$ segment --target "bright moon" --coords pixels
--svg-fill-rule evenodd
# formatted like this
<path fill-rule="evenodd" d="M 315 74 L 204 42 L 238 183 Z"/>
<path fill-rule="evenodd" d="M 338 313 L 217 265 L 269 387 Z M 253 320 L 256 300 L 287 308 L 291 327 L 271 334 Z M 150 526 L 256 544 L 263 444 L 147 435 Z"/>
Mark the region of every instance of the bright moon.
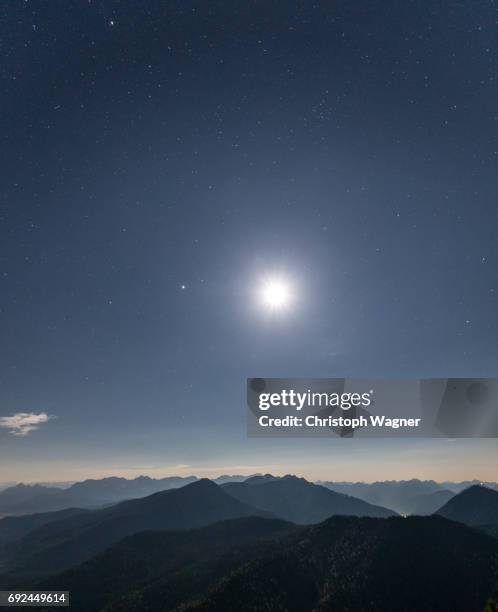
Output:
<path fill-rule="evenodd" d="M 268 279 L 263 285 L 261 292 L 262 303 L 271 310 L 281 310 L 287 308 L 290 304 L 292 300 L 291 288 L 288 283 L 281 279 Z"/>

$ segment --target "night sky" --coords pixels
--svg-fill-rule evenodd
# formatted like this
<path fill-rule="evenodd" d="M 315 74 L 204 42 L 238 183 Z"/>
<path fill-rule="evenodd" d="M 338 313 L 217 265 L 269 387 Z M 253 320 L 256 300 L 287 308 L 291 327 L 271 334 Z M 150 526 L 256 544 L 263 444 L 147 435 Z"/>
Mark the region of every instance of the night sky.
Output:
<path fill-rule="evenodd" d="M 483 0 L 239 1 L 127 1 L 13 0 L 0 5 L 1 150 L 0 227 L 0 481 L 66 480 L 91 476 L 271 471 L 340 480 L 424 477 L 498 479 L 496 440 L 457 441 L 247 440 L 245 428 L 245 378 L 254 376 L 351 377 L 496 376 L 498 369 L 498 1 Z M 287 279 L 293 288 L 292 304 L 285 312 L 269 313 L 257 299 L 262 280 L 275 275 Z M 49 416 L 48 421 L 14 425 L 20 413 Z"/>

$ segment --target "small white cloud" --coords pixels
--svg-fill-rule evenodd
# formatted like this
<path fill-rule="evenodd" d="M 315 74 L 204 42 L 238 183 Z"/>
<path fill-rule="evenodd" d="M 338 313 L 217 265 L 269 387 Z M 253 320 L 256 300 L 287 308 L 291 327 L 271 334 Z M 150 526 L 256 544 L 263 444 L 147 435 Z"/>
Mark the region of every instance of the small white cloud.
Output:
<path fill-rule="evenodd" d="M 53 417 L 44 413 L 34 414 L 36 413 L 17 413 L 10 416 L 0 417 L 0 428 L 7 429 L 10 434 L 17 436 L 24 436 L 38 429 L 43 424 L 47 422 Z"/>

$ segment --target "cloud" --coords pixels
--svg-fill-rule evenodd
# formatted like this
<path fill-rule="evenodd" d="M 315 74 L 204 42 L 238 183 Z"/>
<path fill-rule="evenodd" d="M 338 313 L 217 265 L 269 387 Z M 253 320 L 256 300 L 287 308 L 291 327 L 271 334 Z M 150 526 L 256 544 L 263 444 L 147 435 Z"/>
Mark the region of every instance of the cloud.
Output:
<path fill-rule="evenodd" d="M 7 429 L 10 434 L 17 436 L 24 436 L 38 429 L 43 424 L 47 422 L 53 417 L 44 413 L 34 414 L 36 413 L 17 413 L 10 416 L 0 417 L 0 428 Z"/>

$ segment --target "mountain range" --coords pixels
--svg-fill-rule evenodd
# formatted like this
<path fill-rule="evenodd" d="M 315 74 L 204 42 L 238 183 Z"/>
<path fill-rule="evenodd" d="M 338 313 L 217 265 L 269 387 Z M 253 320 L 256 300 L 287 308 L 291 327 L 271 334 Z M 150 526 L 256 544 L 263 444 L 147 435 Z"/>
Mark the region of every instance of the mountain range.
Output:
<path fill-rule="evenodd" d="M 221 487 L 205 478 L 180 488 L 161 492 L 142 498 L 122 502 L 104 509 L 75 512 L 63 518 L 46 522 L 46 517 L 41 525 L 24 534 L 21 526 L 26 520 L 33 521 L 33 517 L 16 517 L 18 532 L 22 534 L 19 540 L 11 540 L 4 545 L 3 564 L 12 572 L 25 575 L 40 573 L 42 567 L 45 574 L 69 567 L 93 556 L 124 537 L 143 530 L 180 529 L 199 527 L 221 520 L 250 516 L 268 516 L 265 512 L 241 502 L 224 492 Z M 11 523 L 15 522 L 12 516 Z"/>
<path fill-rule="evenodd" d="M 64 487 L 59 483 L 55 486 L 37 484 L 31 485 L 19 484 L 0 490 L 0 517 L 4 516 L 51 512 L 72 507 L 87 508 L 95 508 L 102 507 L 128 499 L 134 499 L 162 491 L 180 487 L 198 480 L 197 476 L 178 477 L 174 476 L 156 479 L 144 475 L 133 479 L 110 477 L 98 480 L 92 479 L 74 483 Z M 454 495 L 475 484 L 483 484 L 490 488 L 498 488 L 497 483 L 480 483 L 476 481 L 439 483 L 432 481 L 422 481 L 414 479 L 407 481 L 387 481 L 371 483 L 361 483 L 322 481 L 316 483 L 329 489 L 364 501 L 371 504 L 391 509 L 399 514 L 430 514 L 436 511 Z M 251 478 L 267 478 L 267 475 L 244 476 L 240 475 L 222 475 L 212 480 L 217 484 L 224 484 L 246 481 Z"/>
<path fill-rule="evenodd" d="M 491 489 L 498 489 L 498 484 L 494 482 L 482 482 L 475 480 L 459 482 L 436 482 L 432 480 L 423 480 L 413 479 L 411 480 L 387 480 L 369 483 L 361 482 L 348 482 L 318 481 L 318 483 L 334 491 L 362 499 L 372 504 L 378 504 L 392 509 L 401 514 L 416 514 L 421 515 L 432 514 L 455 495 L 474 485 L 483 485 Z"/>
<path fill-rule="evenodd" d="M 481 612 L 496 583 L 495 559 L 498 552 L 498 541 L 463 525 L 437 516 L 381 519 L 335 516 L 315 526 L 301 527 L 273 519 L 248 518 L 216 524 L 201 529 L 178 532 L 146 532 L 127 538 L 93 559 L 72 570 L 37 583 L 36 589 L 70 589 L 73 611 L 135 612 L 184 611 L 222 612 L 266 610 L 294 612 L 319 611 L 399 612 L 430 611 Z"/>
<path fill-rule="evenodd" d="M 333 515 L 342 515 L 384 517 L 392 516 L 397 513 L 380 506 L 374 505 L 350 496 L 335 492 L 320 485 L 311 483 L 304 479 L 289 475 L 280 478 L 270 475 L 253 477 L 239 483 L 230 483 L 222 486 L 223 490 L 242 502 L 269 512 L 283 519 L 300 524 L 311 524 L 320 522 Z"/>
<path fill-rule="evenodd" d="M 93 510 L 71 509 L 62 516 L 60 512 L 6 518 L 0 521 L 1 560 L 8 571 L 18 574 L 36 573 L 41 566 L 47 573 L 61 570 L 89 558 L 125 536 L 144 530 L 159 529 L 184 529 L 202 526 L 220 520 L 250 516 L 273 517 L 299 523 L 317 523 L 334 514 L 345 515 L 387 517 L 396 513 L 335 492 L 293 476 L 280 478 L 258 476 L 242 483 L 230 483 L 220 486 L 204 478 L 181 488 L 161 492 L 142 498 L 122 502 L 107 508 Z"/>
<path fill-rule="evenodd" d="M 75 568 L 45 579 L 36 585 L 40 589 L 52 589 L 69 590 L 73 595 L 71 605 L 72 610 L 84 612 L 97 610 L 133 592 L 147 591 L 147 596 L 151 601 L 148 605 L 153 608 L 153 601 L 159 593 L 165 609 L 169 606 L 179 605 L 182 600 L 208 587 L 233 567 L 254 558 L 277 541 L 272 538 L 295 529 L 295 525 L 276 519 L 249 517 L 224 521 L 198 529 L 177 531 L 146 531 L 127 537 L 97 556 Z M 137 596 L 136 607 L 141 606 L 142 594 Z"/>
<path fill-rule="evenodd" d="M 68 488 L 50 487 L 38 485 L 29 485 L 19 484 L 0 491 L 0 515 L 12 515 L 47 512 L 59 510 L 71 507 L 93 507 L 106 505 L 129 499 L 144 497 L 153 493 L 183 486 L 197 480 L 196 476 L 182 477 L 168 477 L 160 479 L 154 479 L 147 476 L 140 476 L 134 479 L 130 480 L 124 478 L 112 477 L 95 480 L 91 479 L 75 483 Z"/>
<path fill-rule="evenodd" d="M 498 552 L 498 491 L 475 485 L 453 496 L 433 516 L 400 518 L 390 509 L 372 504 L 291 475 L 278 477 L 268 474 L 251 477 L 242 482 L 227 481 L 220 485 L 206 479 L 98 509 L 68 508 L 59 511 L 8 517 L 0 520 L 0 588 L 60 589 L 72 591 L 72 609 L 114 612 L 159 610 L 184 611 L 278 610 L 299 611 L 441 610 L 481 611 L 497 583 L 495 559 Z M 404 483 L 404 490 L 423 492 L 423 486 Z M 429 495 L 437 495 L 440 491 L 432 489 Z"/>
<path fill-rule="evenodd" d="M 46 512 L 51 512 L 71 507 L 92 508 L 111 504 L 128 499 L 133 499 L 147 496 L 157 492 L 181 487 L 200 479 L 194 475 L 183 477 L 173 476 L 157 479 L 146 476 L 140 476 L 134 479 L 129 479 L 117 477 L 109 477 L 101 479 L 89 479 L 62 487 L 60 483 L 55 486 L 36 484 L 27 485 L 22 483 L 10 486 L 0 491 L 0 516 L 16 515 Z M 222 484 L 230 482 L 237 482 L 245 480 L 249 476 L 235 475 L 222 475 L 212 480 L 217 484 Z"/>
<path fill-rule="evenodd" d="M 450 488 L 447 482 L 443 485 L 432 481 L 423 481 L 414 479 L 406 481 L 386 481 L 370 483 L 363 483 L 335 482 L 327 481 L 320 483 L 329 489 L 361 499 L 370 503 L 384 506 L 392 509 L 401 514 L 408 515 L 414 514 L 421 515 L 432 514 L 452 497 L 461 487 L 453 482 L 454 488 Z"/>

